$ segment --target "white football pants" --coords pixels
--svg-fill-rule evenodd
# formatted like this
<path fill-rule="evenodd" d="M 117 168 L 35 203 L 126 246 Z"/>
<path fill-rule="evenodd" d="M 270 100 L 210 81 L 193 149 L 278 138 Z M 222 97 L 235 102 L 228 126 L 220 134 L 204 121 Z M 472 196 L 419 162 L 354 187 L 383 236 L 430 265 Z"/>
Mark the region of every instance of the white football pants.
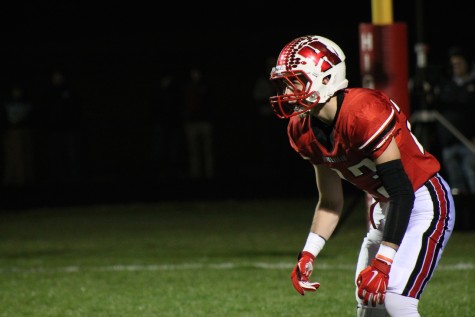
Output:
<path fill-rule="evenodd" d="M 455 219 L 455 208 L 451 191 L 445 180 L 438 173 L 416 191 L 414 205 L 406 232 L 393 261 L 390 272 L 385 304 L 374 307 L 364 305 L 362 300 L 358 298 L 356 290 L 357 308 L 357 317 L 383 317 L 387 316 L 396 317 L 404 316 L 419 317 L 417 306 L 419 298 L 437 266 L 453 230 Z M 388 203 L 377 203 L 370 217 L 376 227 L 370 224 L 367 234 L 363 241 L 359 255 L 355 278 L 355 286 L 357 277 L 362 270 L 368 266 L 378 250 L 383 234 Z"/>

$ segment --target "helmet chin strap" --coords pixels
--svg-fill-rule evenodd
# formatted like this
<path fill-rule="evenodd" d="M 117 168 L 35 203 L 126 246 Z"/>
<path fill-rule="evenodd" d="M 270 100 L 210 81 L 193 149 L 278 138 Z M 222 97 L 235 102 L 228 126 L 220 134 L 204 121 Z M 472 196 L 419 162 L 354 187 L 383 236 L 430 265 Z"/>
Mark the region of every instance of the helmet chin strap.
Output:
<path fill-rule="evenodd" d="M 315 91 L 305 100 L 311 103 L 313 103 L 320 97 L 318 93 L 318 92 Z"/>
<path fill-rule="evenodd" d="M 299 118 L 304 118 L 309 116 L 310 114 L 311 109 L 309 110 L 308 110 L 304 112 L 297 115 Z"/>

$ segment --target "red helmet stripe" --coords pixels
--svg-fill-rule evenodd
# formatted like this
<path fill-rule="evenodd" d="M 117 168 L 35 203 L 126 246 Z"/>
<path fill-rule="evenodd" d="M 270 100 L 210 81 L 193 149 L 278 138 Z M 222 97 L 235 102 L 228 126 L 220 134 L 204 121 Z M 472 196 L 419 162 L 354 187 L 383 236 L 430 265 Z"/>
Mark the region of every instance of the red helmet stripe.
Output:
<path fill-rule="evenodd" d="M 325 56 L 331 64 L 336 65 L 340 63 L 341 61 L 340 57 L 331 51 L 322 43 L 318 41 L 314 41 L 314 42 L 309 43 L 310 46 L 316 49 L 321 53 L 318 54 Z"/>

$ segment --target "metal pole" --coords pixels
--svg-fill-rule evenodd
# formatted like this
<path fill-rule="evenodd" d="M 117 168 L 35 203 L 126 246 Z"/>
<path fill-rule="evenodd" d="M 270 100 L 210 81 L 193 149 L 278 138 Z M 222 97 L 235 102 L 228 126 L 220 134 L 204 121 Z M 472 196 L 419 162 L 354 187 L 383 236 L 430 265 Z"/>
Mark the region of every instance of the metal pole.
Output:
<path fill-rule="evenodd" d="M 473 153 L 475 154 L 475 144 L 467 138 L 449 121 L 441 114 L 435 110 L 422 110 L 422 111 L 415 112 L 411 118 L 411 124 L 419 122 L 425 123 L 430 122 L 437 121 L 441 124 L 462 143 Z"/>

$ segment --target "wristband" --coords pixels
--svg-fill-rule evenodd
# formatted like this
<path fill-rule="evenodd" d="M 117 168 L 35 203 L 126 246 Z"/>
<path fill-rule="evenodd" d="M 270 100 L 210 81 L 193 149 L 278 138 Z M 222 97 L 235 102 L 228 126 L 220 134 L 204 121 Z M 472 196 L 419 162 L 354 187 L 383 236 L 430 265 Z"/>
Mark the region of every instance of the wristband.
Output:
<path fill-rule="evenodd" d="M 395 256 L 396 252 L 396 250 L 388 246 L 384 245 L 381 244 L 378 251 L 376 255 L 376 259 L 383 261 L 390 265 L 392 264 L 394 256 Z"/>
<path fill-rule="evenodd" d="M 310 232 L 307 239 L 306 243 L 303 249 L 303 251 L 305 251 L 309 252 L 315 256 L 316 257 L 320 251 L 321 251 L 325 244 L 326 243 L 326 239 L 325 239 L 321 236 L 312 232 Z"/>

